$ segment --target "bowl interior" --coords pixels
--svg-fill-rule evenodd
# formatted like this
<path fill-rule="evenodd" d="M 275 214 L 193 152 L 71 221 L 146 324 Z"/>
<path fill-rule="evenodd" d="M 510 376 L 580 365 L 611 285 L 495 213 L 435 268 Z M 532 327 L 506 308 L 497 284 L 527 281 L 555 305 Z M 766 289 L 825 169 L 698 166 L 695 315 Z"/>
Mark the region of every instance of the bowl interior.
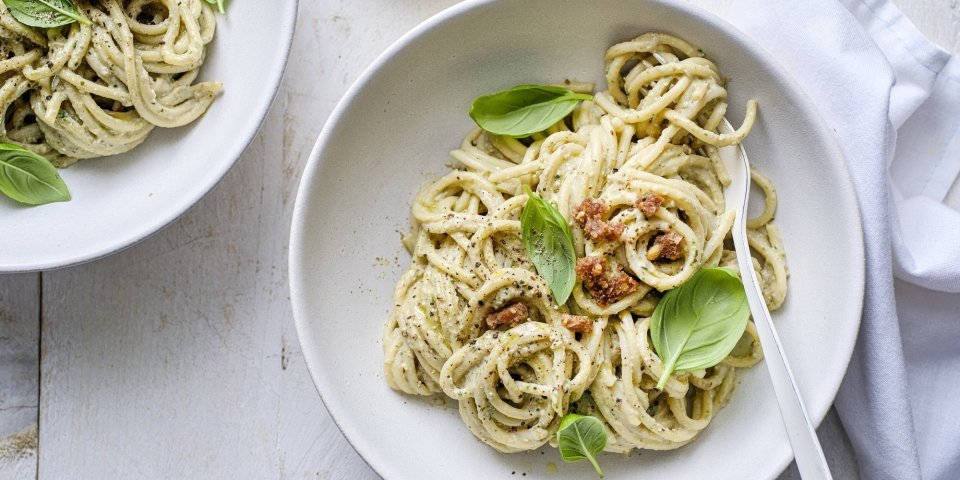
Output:
<path fill-rule="evenodd" d="M 155 129 L 144 144 L 123 155 L 83 161 L 61 172 L 73 196 L 73 201 L 36 207 L 24 207 L 0 195 L 0 221 L 4 233 L 0 237 L 0 272 L 47 269 L 93 259 L 116 251 L 146 237 L 179 216 L 211 189 L 235 162 L 256 133 L 278 88 L 294 28 L 297 0 L 276 0 L 268 2 L 232 2 L 226 14 L 217 16 L 217 30 L 201 71 L 201 79 L 215 79 L 224 82 L 225 91 L 212 105 L 208 112 L 192 124 L 176 129 Z"/>
<path fill-rule="evenodd" d="M 461 423 L 455 404 L 407 397 L 390 390 L 382 378 L 380 331 L 391 306 L 392 287 L 410 262 L 398 239 L 408 224 L 410 201 L 420 185 L 446 171 L 447 155 L 474 126 L 466 113 L 473 97 L 522 83 L 552 83 L 568 79 L 602 81 L 605 48 L 653 29 L 675 34 L 703 48 L 730 80 L 730 120 L 738 126 L 747 98 L 759 99 L 761 116 L 745 145 L 753 162 L 775 180 L 781 197 L 777 220 L 784 238 L 791 276 L 787 304 L 774 315 L 809 411 L 818 423 L 831 404 L 848 362 L 858 329 L 863 285 L 863 254 L 857 207 L 841 156 L 806 99 L 769 56 L 724 22 L 689 6 L 639 0 L 502 0 L 468 2 L 450 9 L 415 29 L 384 54 L 349 92 L 328 123 L 308 164 L 297 202 L 291 244 L 292 301 L 304 353 L 326 405 L 352 444 L 379 473 L 387 478 L 467 478 L 510 478 L 511 473 L 538 476 L 559 469 L 548 478 L 583 478 L 592 474 L 588 463 L 564 464 L 553 449 L 520 454 L 501 455 L 475 439 Z M 792 457 L 763 365 L 743 372 L 733 399 L 696 442 L 676 451 L 601 456 L 607 478 L 666 478 L 765 478 L 777 475 Z"/>

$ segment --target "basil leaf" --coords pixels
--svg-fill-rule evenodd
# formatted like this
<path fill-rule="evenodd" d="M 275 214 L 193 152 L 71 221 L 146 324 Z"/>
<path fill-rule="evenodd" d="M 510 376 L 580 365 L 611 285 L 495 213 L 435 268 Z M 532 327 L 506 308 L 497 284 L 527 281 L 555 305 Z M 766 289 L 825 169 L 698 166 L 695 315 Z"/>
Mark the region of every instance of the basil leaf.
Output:
<path fill-rule="evenodd" d="M 39 205 L 70 200 L 71 196 L 67 187 L 54 166 L 45 158 L 35 153 L 15 145 L 0 143 L 0 192 L 16 201 L 31 205 Z"/>
<path fill-rule="evenodd" d="M 592 95 L 575 93 L 561 87 L 530 85 L 522 85 L 497 93 L 478 97 L 473 101 L 470 111 L 471 118 L 483 129 L 493 134 L 515 137 L 525 137 L 545 130 L 558 122 L 571 113 L 579 101 L 593 99 Z"/>
<path fill-rule="evenodd" d="M 571 462 L 587 459 L 592 463 L 598 475 L 602 478 L 604 475 L 597 462 L 595 457 L 606 447 L 607 435 L 600 420 L 592 416 L 587 416 L 576 414 L 568 414 L 561 422 L 557 434 L 557 442 L 560 453 L 564 461 Z"/>
<path fill-rule="evenodd" d="M 697 370 L 714 366 L 724 359 L 734 348 L 744 332 L 750 313 L 743 285 L 736 273 L 725 268 L 704 268 L 693 275 L 687 282 L 667 292 L 656 307 L 651 322 L 651 336 L 654 348 L 665 365 L 657 388 L 662 389 L 673 372 Z"/>
<path fill-rule="evenodd" d="M 558 305 L 563 305 L 569 297 L 576 282 L 575 269 L 576 255 L 569 226 L 559 211 L 525 186 L 523 186 L 528 199 L 521 216 L 521 236 L 526 252 L 535 266 L 538 273 L 548 284 Z"/>
<path fill-rule="evenodd" d="M 19 22 L 32 27 L 45 28 L 53 28 L 77 22 L 87 25 L 91 24 L 90 20 L 80 13 L 72 0 L 2 0 L 11 13 Z"/>
<path fill-rule="evenodd" d="M 206 0 L 206 2 L 212 5 L 216 5 L 219 13 L 224 15 L 225 11 L 225 0 Z"/>

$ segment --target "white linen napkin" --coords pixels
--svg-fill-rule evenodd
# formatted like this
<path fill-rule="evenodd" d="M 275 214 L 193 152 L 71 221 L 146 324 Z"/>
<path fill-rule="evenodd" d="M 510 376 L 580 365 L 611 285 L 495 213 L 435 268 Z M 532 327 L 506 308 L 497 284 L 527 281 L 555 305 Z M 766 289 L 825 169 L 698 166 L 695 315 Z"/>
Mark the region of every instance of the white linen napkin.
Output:
<path fill-rule="evenodd" d="M 852 177 L 861 209 L 866 248 L 866 292 L 861 331 L 848 372 L 836 400 L 837 410 L 852 442 L 864 479 L 960 479 L 960 294 L 960 213 L 943 203 L 960 172 L 960 57 L 950 55 L 927 40 L 901 12 L 887 0 L 806 0 L 800 1 L 734 0 L 729 20 L 762 45 L 790 72 L 818 107 L 825 122 L 835 131 Z"/>

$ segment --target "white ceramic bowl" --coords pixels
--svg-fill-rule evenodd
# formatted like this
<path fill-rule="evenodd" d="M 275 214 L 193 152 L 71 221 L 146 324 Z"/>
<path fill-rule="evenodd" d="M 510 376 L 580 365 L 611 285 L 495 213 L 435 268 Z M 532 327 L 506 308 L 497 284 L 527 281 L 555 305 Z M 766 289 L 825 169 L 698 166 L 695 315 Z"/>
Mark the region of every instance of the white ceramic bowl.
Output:
<path fill-rule="evenodd" d="M 396 233 L 407 229 L 409 201 L 424 181 L 446 171 L 447 155 L 473 126 L 467 112 L 473 97 L 521 83 L 555 82 L 567 78 L 601 81 L 606 47 L 652 29 L 676 34 L 703 48 L 730 80 L 730 118 L 738 125 L 748 97 L 760 100 L 761 116 L 746 144 L 751 160 L 776 181 L 781 199 L 777 220 L 784 237 L 791 276 L 787 303 L 774 317 L 811 416 L 819 423 L 831 405 L 848 363 L 858 330 L 863 292 L 863 251 L 859 217 L 851 185 L 835 142 L 799 88 L 764 50 L 718 18 L 685 4 L 651 0 L 477 0 L 458 5 L 421 24 L 385 52 L 348 92 L 328 122 L 308 163 L 297 199 L 291 239 L 290 276 L 294 312 L 306 362 L 330 412 L 351 443 L 376 471 L 387 479 L 434 478 L 479 479 L 537 477 L 556 479 L 590 478 L 593 474 L 587 463 L 563 464 L 555 450 L 510 455 L 500 454 L 475 439 L 462 424 L 455 408 L 397 394 L 382 379 L 381 327 L 391 306 L 391 291 L 409 261 Z M 774 478 L 793 457 L 763 365 L 745 371 L 733 399 L 695 443 L 671 452 L 644 452 L 628 456 L 604 454 L 600 460 L 609 479 Z M 556 464 L 560 471 L 547 477 L 548 463 Z"/>
<path fill-rule="evenodd" d="M 207 193 L 233 165 L 256 134 L 278 89 L 293 36 L 298 0 L 231 1 L 225 15 L 218 15 L 217 31 L 201 71 L 201 79 L 216 79 L 224 82 L 225 92 L 212 105 L 208 112 L 192 124 L 176 129 L 155 129 L 144 144 L 123 155 L 83 161 L 61 172 L 73 196 L 72 201 L 36 207 L 24 207 L 0 195 L 0 272 L 28 271 L 54 268 L 99 258 L 126 247 L 152 234 L 178 217 Z"/>

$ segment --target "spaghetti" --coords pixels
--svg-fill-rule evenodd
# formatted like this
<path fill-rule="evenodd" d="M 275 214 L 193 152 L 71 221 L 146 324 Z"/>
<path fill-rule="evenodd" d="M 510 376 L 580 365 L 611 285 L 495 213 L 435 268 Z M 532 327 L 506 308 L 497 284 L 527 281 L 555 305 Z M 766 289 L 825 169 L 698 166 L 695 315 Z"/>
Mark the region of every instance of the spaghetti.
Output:
<path fill-rule="evenodd" d="M 46 30 L 30 28 L 18 22 L 6 8 L 0 10 L 0 104 L 5 120 L 0 127 L 0 141 L 19 145 L 46 157 L 59 167 L 68 166 L 78 160 L 117 154 L 129 151 L 143 142 L 154 127 L 173 128 L 191 123 L 204 113 L 223 88 L 219 82 L 194 82 L 204 61 L 207 45 L 213 38 L 216 26 L 213 8 L 202 0 L 101 0 L 77 2 L 77 7 L 92 21 L 91 25 L 76 23 Z"/>
<path fill-rule="evenodd" d="M 392 388 L 411 395 L 443 394 L 457 401 L 463 421 L 475 436 L 503 453 L 535 449 L 552 440 L 563 416 L 573 411 L 602 419 L 608 434 L 607 451 L 625 452 L 635 448 L 663 450 L 677 448 L 695 439 L 732 395 L 737 369 L 754 365 L 763 357 L 752 321 L 732 354 L 714 368 L 673 374 L 662 391 L 655 388 L 664 369 L 649 338 L 650 317 L 662 293 L 682 284 L 703 266 L 737 267 L 729 236 L 734 213 L 724 206 L 723 188 L 730 180 L 721 163 L 717 149 L 742 142 L 756 118 L 757 102 L 748 102 L 744 124 L 732 133 L 718 133 L 727 108 L 727 93 L 717 67 L 687 42 L 666 34 L 650 33 L 611 47 L 606 54 L 606 90 L 579 105 L 568 118 L 526 142 L 475 130 L 452 155 L 460 167 L 422 188 L 412 204 L 412 230 L 404 241 L 414 260 L 395 288 L 394 307 L 383 332 L 385 378 Z M 527 256 L 520 235 L 520 214 L 526 202 L 525 185 L 556 206 L 572 227 L 579 280 L 569 301 L 559 307 Z M 766 194 L 764 212 L 749 221 L 749 241 L 769 309 L 777 309 L 785 299 L 787 274 L 781 237 L 772 222 L 777 201 L 772 181 L 755 171 L 753 181 Z M 566 83 L 571 91 L 590 92 L 593 85 Z"/>

